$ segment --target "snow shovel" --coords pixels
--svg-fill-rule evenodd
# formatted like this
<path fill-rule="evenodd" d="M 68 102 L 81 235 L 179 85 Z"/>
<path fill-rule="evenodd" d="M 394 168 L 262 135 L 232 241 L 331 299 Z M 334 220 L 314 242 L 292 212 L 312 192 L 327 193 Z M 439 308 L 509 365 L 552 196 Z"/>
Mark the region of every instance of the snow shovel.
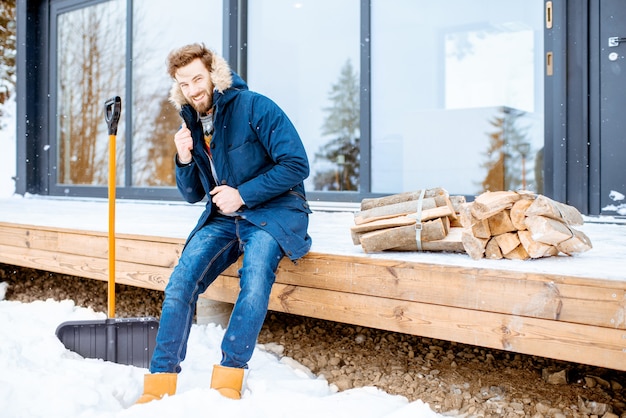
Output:
<path fill-rule="evenodd" d="M 66 348 L 86 358 L 96 358 L 127 365 L 148 368 L 154 349 L 159 323 L 155 317 L 135 318 L 123 318 L 115 319 L 115 238 L 116 142 L 117 127 L 121 111 L 121 98 L 117 96 L 105 101 L 105 119 L 108 125 L 109 141 L 108 218 L 109 222 L 108 241 L 108 318 L 103 320 L 85 321 L 70 321 L 62 323 L 56 330 L 56 335 Z"/>

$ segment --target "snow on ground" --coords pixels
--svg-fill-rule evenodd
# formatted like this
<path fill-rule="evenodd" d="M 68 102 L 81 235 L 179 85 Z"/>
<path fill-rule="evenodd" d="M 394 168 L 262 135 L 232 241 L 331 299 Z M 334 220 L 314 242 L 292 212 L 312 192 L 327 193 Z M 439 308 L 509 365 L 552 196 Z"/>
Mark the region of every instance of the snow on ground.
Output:
<path fill-rule="evenodd" d="M 339 392 L 322 377 L 316 377 L 294 360 L 276 355 L 280 348 L 273 345 L 257 346 L 252 357 L 242 400 L 234 401 L 224 398 L 209 387 L 213 363 L 219 363 L 221 339 L 224 331 L 218 324 L 194 325 L 189 342 L 188 358 L 184 361 L 176 396 L 144 405 L 132 405 L 141 394 L 145 369 L 92 359 L 85 359 L 65 348 L 55 335 L 56 327 L 66 321 L 87 321 L 106 318 L 105 314 L 74 306 L 73 302 L 40 301 L 27 304 L 0 299 L 0 415 L 9 418 L 44 417 L 162 417 L 213 416 L 254 418 L 259 417 L 395 417 L 437 417 L 421 400 L 410 403 L 403 397 L 390 395 L 372 387 Z M 5 282 L 0 287 L 0 296 L 4 296 Z"/>

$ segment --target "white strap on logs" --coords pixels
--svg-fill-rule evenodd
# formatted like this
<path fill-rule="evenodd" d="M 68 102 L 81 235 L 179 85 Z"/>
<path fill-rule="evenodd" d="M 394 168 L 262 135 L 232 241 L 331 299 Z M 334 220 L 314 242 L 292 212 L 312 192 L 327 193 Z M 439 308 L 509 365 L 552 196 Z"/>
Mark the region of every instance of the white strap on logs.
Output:
<path fill-rule="evenodd" d="M 416 239 L 417 247 L 418 251 L 422 251 L 422 242 L 421 238 L 422 224 L 421 220 L 422 214 L 422 208 L 423 200 L 425 193 L 425 189 L 422 189 L 417 203 L 416 220 L 415 228 L 416 234 Z"/>

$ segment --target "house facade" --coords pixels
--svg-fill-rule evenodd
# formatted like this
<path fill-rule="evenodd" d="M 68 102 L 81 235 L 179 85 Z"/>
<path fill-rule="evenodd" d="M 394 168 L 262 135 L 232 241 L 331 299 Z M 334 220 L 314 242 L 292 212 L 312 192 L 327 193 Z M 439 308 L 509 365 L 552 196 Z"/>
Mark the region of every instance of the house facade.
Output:
<path fill-rule="evenodd" d="M 200 41 L 226 58 L 232 68 L 247 81 L 251 89 L 269 96 L 284 109 L 302 136 L 313 169 L 306 185 L 311 202 L 358 202 L 366 197 L 437 187 L 471 198 L 485 191 L 529 189 L 575 206 L 586 215 L 626 216 L 626 174 L 621 166 L 626 157 L 626 141 L 623 133 L 625 92 L 626 4 L 619 0 L 454 0 L 446 2 L 419 0 L 178 0 L 27 0 L 18 2 L 17 127 L 17 159 L 16 192 L 56 196 L 107 197 L 108 138 L 103 103 L 112 96 L 122 97 L 122 116 L 116 140 L 118 199 L 179 200 L 173 176 L 174 151 L 173 136 L 181 120 L 167 100 L 171 80 L 165 70 L 166 55 L 175 47 Z"/>

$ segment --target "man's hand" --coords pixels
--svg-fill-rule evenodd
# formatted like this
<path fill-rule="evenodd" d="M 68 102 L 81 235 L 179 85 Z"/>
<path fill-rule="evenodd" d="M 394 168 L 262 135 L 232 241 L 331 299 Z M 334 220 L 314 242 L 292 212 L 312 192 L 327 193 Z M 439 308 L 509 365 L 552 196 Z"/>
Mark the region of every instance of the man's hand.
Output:
<path fill-rule="evenodd" d="M 238 210 L 244 203 L 237 189 L 224 185 L 214 187 L 210 192 L 211 197 L 212 195 L 212 200 L 221 211 L 226 214 L 232 213 Z"/>
<path fill-rule="evenodd" d="M 178 155 L 178 159 L 181 164 L 189 164 L 192 160 L 192 156 L 191 151 L 193 147 L 193 140 L 191 136 L 191 131 L 187 128 L 184 121 L 179 131 L 174 135 L 174 140 L 177 150 Z"/>

